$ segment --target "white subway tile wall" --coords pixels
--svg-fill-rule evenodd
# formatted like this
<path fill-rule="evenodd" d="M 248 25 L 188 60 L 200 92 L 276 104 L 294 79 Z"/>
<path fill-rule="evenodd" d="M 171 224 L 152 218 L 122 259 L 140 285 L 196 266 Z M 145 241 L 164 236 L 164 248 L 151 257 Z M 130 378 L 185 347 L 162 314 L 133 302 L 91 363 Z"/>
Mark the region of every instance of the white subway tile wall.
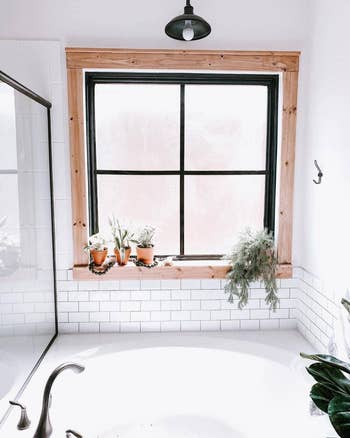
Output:
<path fill-rule="evenodd" d="M 58 271 L 58 303 L 59 329 L 60 333 L 90 332 L 94 333 L 191 331 L 265 330 L 298 329 L 319 352 L 326 352 L 330 339 L 333 335 L 335 322 L 339 314 L 339 309 L 332 294 L 323 286 L 321 281 L 301 268 L 294 268 L 293 279 L 278 280 L 280 302 L 276 311 L 271 311 L 265 301 L 266 293 L 261 283 L 257 282 L 251 285 L 249 303 L 243 310 L 239 309 L 237 300 L 230 304 L 223 288 L 226 280 L 199 280 L 195 279 L 173 280 L 146 280 L 98 281 L 78 282 L 68 279 L 73 278 L 70 271 Z"/>
<path fill-rule="evenodd" d="M 80 281 L 68 280 L 72 277 L 70 271 L 60 271 L 58 275 L 58 297 L 59 329 L 60 333 L 89 332 L 148 332 L 181 331 L 211 331 L 293 328 L 297 327 L 295 312 L 296 301 L 293 295 L 296 285 L 295 281 L 285 280 L 278 280 L 280 300 L 279 307 L 276 312 L 270 311 L 265 302 L 265 291 L 259 282 L 251 285 L 249 305 L 241 311 L 238 307 L 238 299 L 229 304 L 223 288 L 225 281 L 205 279 L 163 280 Z"/>
<path fill-rule="evenodd" d="M 320 279 L 302 268 L 297 267 L 293 269 L 293 276 L 294 286 L 291 282 L 291 299 L 296 302 L 295 308 L 292 313 L 297 322 L 298 329 L 309 342 L 315 347 L 317 352 L 328 352 L 329 344 L 331 339 L 334 335 L 335 325 L 340 315 L 339 304 L 337 298 L 337 294 L 332 286 L 324 284 Z"/>
<path fill-rule="evenodd" d="M 37 335 L 52 333 L 55 331 L 53 293 L 46 281 L 34 281 L 32 285 L 28 283 L 27 290 L 23 282 L 4 279 L 0 283 L 0 336 Z M 68 312 L 66 316 L 62 315 L 68 322 Z M 66 300 L 64 304 L 70 304 Z M 63 297 L 67 299 L 67 295 Z"/>

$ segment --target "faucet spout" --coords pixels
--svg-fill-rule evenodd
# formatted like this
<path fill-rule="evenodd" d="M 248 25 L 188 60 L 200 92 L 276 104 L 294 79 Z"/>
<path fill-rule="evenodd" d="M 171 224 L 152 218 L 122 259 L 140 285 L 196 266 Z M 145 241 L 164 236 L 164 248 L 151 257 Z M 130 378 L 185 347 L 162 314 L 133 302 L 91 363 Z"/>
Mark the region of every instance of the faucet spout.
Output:
<path fill-rule="evenodd" d="M 65 363 L 60 365 L 52 372 L 47 381 L 45 387 L 43 397 L 42 408 L 40 417 L 38 425 L 35 433 L 33 438 L 49 438 L 52 433 L 52 428 L 49 415 L 50 402 L 50 398 L 51 390 L 53 383 L 58 375 L 64 370 L 69 369 L 77 373 L 81 373 L 85 368 L 84 366 L 74 363 Z"/>

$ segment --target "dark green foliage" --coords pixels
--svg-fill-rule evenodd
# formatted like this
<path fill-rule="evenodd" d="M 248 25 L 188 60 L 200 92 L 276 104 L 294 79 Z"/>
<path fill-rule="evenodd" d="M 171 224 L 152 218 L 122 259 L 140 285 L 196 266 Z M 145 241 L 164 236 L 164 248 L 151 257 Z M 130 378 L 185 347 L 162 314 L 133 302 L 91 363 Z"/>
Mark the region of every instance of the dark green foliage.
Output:
<path fill-rule="evenodd" d="M 328 413 L 328 407 L 331 400 L 333 399 L 334 395 L 333 391 L 332 391 L 328 389 L 323 385 L 318 383 L 314 385 L 313 386 L 311 390 L 310 395 L 310 396 L 313 401 L 318 408 L 322 411 L 326 413 Z"/>
<path fill-rule="evenodd" d="M 333 367 L 322 363 L 315 363 L 307 368 L 308 373 L 319 383 L 324 387 L 338 394 L 350 395 L 350 382 L 339 369 Z"/>
<path fill-rule="evenodd" d="M 334 428 L 340 437 L 345 438 L 350 437 L 350 396 L 337 396 L 333 398 L 329 405 L 328 412 L 330 420 Z"/>
<path fill-rule="evenodd" d="M 265 302 L 275 311 L 278 303 L 276 277 L 276 271 L 277 261 L 274 248 L 274 240 L 272 235 L 265 231 L 254 232 L 248 230 L 240 236 L 240 240 L 231 253 L 227 257 L 232 268 L 227 275 L 227 282 L 225 286 L 225 290 L 229 295 L 228 301 L 232 303 L 235 295 L 240 299 L 238 304 L 240 309 L 247 305 L 249 296 L 249 287 L 251 282 L 262 280 L 265 286 L 266 292 Z"/>
<path fill-rule="evenodd" d="M 330 355 L 320 354 L 309 355 L 304 353 L 300 353 L 301 357 L 303 358 L 312 360 L 318 362 L 324 363 L 336 368 L 337 368 L 349 374 L 350 374 L 350 365 L 347 363 L 338 359 L 333 356 Z"/>
<path fill-rule="evenodd" d="M 308 355 L 301 352 L 301 357 L 317 361 L 307 368 L 308 373 L 318 382 L 311 388 L 310 396 L 318 408 L 327 413 L 334 428 L 341 438 L 350 438 L 350 381 L 343 372 L 350 374 L 350 365 L 330 355 Z"/>

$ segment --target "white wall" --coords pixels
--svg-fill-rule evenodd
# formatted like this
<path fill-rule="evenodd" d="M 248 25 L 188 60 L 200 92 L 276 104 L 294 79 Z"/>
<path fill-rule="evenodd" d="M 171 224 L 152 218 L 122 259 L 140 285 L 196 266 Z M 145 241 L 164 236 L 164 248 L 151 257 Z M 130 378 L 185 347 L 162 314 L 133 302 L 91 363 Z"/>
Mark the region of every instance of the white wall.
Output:
<path fill-rule="evenodd" d="M 345 0 L 337 0 L 330 2 L 326 0 L 314 1 L 313 15 L 313 25 L 311 29 L 305 69 L 307 73 L 303 79 L 300 101 L 302 106 L 299 116 L 299 133 L 297 157 L 297 174 L 295 204 L 295 231 L 294 262 L 339 288 L 339 293 L 344 294 L 349 282 L 348 278 L 350 237 L 349 227 L 350 221 L 350 205 L 349 201 L 350 185 L 350 157 L 349 126 L 350 116 L 349 53 L 350 29 L 348 25 L 348 19 L 350 15 L 350 3 Z M 313 159 L 317 159 L 324 173 L 324 181 L 318 186 L 311 181 L 317 174 L 313 164 Z"/>
<path fill-rule="evenodd" d="M 201 41 L 186 43 L 172 40 L 164 34 L 164 25 L 174 16 L 182 13 L 185 0 L 135 0 L 131 1 L 119 0 L 2 0 L 0 21 L 0 39 L 17 39 L 60 40 L 66 45 L 129 47 L 183 47 L 245 49 L 297 49 L 302 47 L 307 28 L 308 10 L 304 0 L 247 0 L 239 2 L 230 0 L 192 0 L 195 12 L 207 19 L 211 23 L 213 31 L 209 37 Z"/>

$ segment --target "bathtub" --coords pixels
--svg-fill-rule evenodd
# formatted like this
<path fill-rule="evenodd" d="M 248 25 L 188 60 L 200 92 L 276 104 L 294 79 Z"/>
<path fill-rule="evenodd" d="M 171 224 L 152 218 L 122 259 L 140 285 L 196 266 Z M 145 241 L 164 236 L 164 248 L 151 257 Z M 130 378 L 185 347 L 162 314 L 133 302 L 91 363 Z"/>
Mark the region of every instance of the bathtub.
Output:
<path fill-rule="evenodd" d="M 0 399 L 3 399 L 10 391 L 15 381 L 16 375 L 17 365 L 13 357 L 5 352 L 0 350 L 0 377 L 1 375 L 0 384 Z"/>
<path fill-rule="evenodd" d="M 5 413 L 9 406 L 8 402 L 14 395 L 16 390 L 15 385 L 19 374 L 24 381 L 25 377 L 20 374 L 20 370 L 16 356 L 0 348 L 0 411 L 2 414 Z M 0 437 L 1 435 L 1 428 L 0 430 Z"/>
<path fill-rule="evenodd" d="M 86 438 L 262 438 L 322 438 L 337 436 L 331 429 L 327 416 L 315 417 L 310 416 L 308 395 L 312 381 L 307 376 L 304 368 L 306 363 L 297 356 L 300 351 L 312 352 L 312 347 L 295 331 L 248 332 L 180 334 L 74 335 L 60 336 L 25 392 L 22 399 L 30 408 L 33 426 L 30 430 L 21 433 L 21 437 L 32 437 L 40 411 L 43 387 L 48 376 L 54 367 L 65 361 L 73 361 L 85 365 L 86 369 L 82 374 L 77 375 L 67 370 L 58 377 L 52 390 L 53 399 L 51 411 L 51 419 L 54 431 L 53 437 L 65 437 L 64 431 L 69 428 L 78 431 Z M 13 434 L 4 436 L 17 436 L 15 429 L 17 417 L 13 412 L 5 427 Z"/>

